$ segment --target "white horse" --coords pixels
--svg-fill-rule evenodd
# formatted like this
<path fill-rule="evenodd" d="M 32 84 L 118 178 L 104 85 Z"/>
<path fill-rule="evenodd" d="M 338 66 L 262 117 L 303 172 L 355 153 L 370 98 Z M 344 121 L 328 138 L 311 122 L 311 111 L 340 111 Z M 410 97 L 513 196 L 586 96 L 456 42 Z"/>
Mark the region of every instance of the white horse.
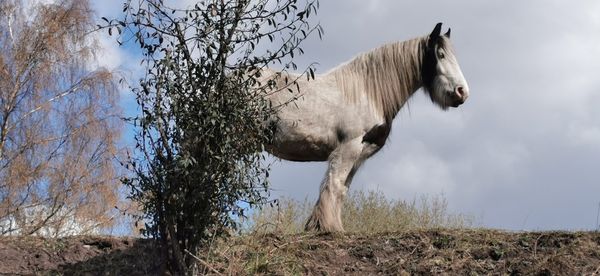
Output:
<path fill-rule="evenodd" d="M 298 86 L 300 95 L 289 93 L 274 93 L 268 97 L 274 105 L 282 105 L 277 113 L 278 117 L 274 122 L 276 129 L 273 143 L 267 150 L 272 154 L 282 159 L 294 161 L 329 161 L 329 166 L 320 189 L 320 194 L 313 211 L 305 226 L 306 230 L 333 231 L 343 231 L 341 215 L 343 201 L 355 173 L 363 162 L 383 147 L 389 134 L 393 119 L 412 94 L 422 87 L 430 96 L 432 101 L 445 110 L 449 107 L 457 107 L 465 102 L 470 93 L 450 43 L 450 28 L 444 35 L 440 34 L 442 24 L 438 23 L 430 35 L 402 42 L 391 43 L 362 54 L 311 81 L 299 80 Z M 284 104 L 291 101 L 293 96 L 298 98 L 290 104 Z"/>

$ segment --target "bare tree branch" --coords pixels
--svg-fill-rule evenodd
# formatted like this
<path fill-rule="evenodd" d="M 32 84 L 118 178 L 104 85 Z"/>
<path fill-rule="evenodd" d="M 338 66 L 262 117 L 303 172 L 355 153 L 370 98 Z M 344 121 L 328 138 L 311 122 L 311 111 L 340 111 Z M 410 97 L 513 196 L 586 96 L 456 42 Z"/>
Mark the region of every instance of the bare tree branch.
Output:
<path fill-rule="evenodd" d="M 97 46 L 90 32 L 94 27 L 94 17 L 88 0 L 63 0 L 47 4 L 33 2 L 34 8 L 25 10 L 26 0 L 4 0 L 0 4 L 0 223 L 9 222 L 17 228 L 7 232 L 25 235 L 66 233 L 68 229 L 87 229 L 91 227 L 109 227 L 115 212 L 112 206 L 119 205 L 122 199 L 118 194 L 120 183 L 121 167 L 114 161 L 120 150 L 117 146 L 121 128 L 118 111 L 115 79 L 111 73 L 103 69 L 90 69 L 87 64 L 93 61 Z M 88 224 L 73 228 L 74 218 Z"/>

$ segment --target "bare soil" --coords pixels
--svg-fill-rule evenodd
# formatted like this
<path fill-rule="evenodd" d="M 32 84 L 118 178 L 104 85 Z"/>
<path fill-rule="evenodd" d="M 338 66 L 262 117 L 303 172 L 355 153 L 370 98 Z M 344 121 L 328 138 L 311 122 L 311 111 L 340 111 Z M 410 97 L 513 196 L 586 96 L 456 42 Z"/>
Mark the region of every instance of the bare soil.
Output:
<path fill-rule="evenodd" d="M 247 275 L 252 274 L 287 275 L 428 275 L 439 274 L 462 275 L 600 275 L 600 232 L 510 232 L 491 230 L 460 230 L 436 229 L 391 233 L 363 234 L 327 234 L 309 233 L 292 235 L 258 234 L 235 237 L 215 244 L 197 256 L 204 261 L 203 271 L 207 274 Z M 35 237 L 0 237 L 0 275 L 158 275 L 161 261 L 151 241 L 143 239 L 99 236 L 80 236 L 60 239 L 47 239 Z"/>

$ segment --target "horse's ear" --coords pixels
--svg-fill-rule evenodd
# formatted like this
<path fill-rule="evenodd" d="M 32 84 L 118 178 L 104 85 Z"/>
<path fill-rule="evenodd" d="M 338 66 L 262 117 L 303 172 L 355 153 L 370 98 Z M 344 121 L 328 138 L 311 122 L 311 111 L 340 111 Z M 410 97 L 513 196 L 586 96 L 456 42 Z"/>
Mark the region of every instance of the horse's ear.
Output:
<path fill-rule="evenodd" d="M 451 30 L 449 27 L 448 31 L 444 34 L 445 37 L 450 38 L 451 34 Z"/>
<path fill-rule="evenodd" d="M 441 21 L 440 23 L 437 23 L 434 29 L 431 33 L 429 37 L 430 38 L 436 38 L 436 39 L 440 36 L 442 25 Z"/>
<path fill-rule="evenodd" d="M 434 46 L 437 42 L 439 38 L 441 31 L 442 23 L 440 22 L 441 23 L 437 23 L 434 29 L 429 36 L 428 41 L 428 45 L 429 47 Z"/>

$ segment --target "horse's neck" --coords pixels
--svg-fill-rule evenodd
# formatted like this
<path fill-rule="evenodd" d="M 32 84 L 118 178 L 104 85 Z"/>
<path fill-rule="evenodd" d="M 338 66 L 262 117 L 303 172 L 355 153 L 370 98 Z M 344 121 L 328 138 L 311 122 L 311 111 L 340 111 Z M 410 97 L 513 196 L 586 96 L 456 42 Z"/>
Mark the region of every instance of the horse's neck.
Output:
<path fill-rule="evenodd" d="M 361 98 L 359 93 L 366 93 L 367 98 L 375 109 L 388 120 L 392 119 L 406 102 L 410 96 L 422 86 L 421 70 L 424 38 L 417 38 L 411 40 L 389 44 L 360 55 L 349 62 L 331 71 L 330 74 L 334 75 L 339 87 L 349 100 L 354 101 Z"/>

